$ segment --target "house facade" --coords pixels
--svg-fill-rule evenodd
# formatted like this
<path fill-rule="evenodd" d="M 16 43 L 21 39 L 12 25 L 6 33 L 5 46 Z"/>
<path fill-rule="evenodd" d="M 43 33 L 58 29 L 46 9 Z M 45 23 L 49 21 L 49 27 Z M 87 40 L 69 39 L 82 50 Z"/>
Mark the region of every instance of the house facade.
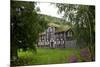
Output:
<path fill-rule="evenodd" d="M 39 38 L 37 47 L 42 48 L 75 48 L 76 46 L 76 42 L 73 38 L 73 32 L 69 27 L 67 30 L 67 28 L 64 30 L 59 30 L 58 27 L 53 26 L 49 26 L 47 30 L 44 32 L 40 34 L 39 33 Z"/>

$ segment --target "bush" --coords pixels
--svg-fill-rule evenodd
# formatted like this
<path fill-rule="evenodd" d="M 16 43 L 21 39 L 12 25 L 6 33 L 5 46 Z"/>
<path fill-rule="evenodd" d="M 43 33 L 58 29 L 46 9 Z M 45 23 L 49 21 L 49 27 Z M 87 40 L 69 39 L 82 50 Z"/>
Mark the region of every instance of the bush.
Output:
<path fill-rule="evenodd" d="M 82 48 L 80 52 L 81 60 L 84 62 L 91 61 L 91 56 L 90 52 L 88 48 L 84 48 L 83 49 Z"/>

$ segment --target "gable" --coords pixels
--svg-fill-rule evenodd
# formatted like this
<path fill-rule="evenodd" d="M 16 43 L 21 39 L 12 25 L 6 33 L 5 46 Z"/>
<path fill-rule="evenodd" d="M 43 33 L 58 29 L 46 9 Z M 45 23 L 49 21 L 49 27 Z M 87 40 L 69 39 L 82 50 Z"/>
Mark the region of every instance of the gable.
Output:
<path fill-rule="evenodd" d="M 55 27 L 56 31 L 54 32 L 60 32 L 67 31 L 72 28 L 70 27 L 72 26 L 70 26 L 66 24 L 67 25 L 62 24 L 50 23 L 47 25 L 50 27 Z"/>

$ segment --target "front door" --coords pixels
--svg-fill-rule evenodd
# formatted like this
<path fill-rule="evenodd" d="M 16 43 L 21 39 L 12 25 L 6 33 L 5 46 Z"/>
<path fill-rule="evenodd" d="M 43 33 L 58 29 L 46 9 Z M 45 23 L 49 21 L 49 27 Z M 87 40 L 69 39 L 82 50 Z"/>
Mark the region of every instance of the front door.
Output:
<path fill-rule="evenodd" d="M 53 44 L 55 43 L 51 42 L 51 48 L 53 48 Z"/>

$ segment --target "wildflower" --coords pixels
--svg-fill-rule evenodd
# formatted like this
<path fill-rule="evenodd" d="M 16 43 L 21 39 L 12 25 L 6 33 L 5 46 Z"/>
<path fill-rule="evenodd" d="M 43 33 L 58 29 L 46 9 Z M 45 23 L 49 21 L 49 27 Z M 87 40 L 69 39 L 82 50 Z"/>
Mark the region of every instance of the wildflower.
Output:
<path fill-rule="evenodd" d="M 75 62 L 79 61 L 78 60 L 76 56 L 75 55 L 71 55 L 73 56 L 70 56 L 68 61 L 72 63 Z"/>
<path fill-rule="evenodd" d="M 88 48 L 85 48 L 81 50 L 80 53 L 81 58 L 82 56 L 82 61 L 90 61 L 90 52 Z"/>
<path fill-rule="evenodd" d="M 89 49 L 85 48 L 81 50 L 80 55 L 84 57 L 89 57 L 90 55 Z"/>

